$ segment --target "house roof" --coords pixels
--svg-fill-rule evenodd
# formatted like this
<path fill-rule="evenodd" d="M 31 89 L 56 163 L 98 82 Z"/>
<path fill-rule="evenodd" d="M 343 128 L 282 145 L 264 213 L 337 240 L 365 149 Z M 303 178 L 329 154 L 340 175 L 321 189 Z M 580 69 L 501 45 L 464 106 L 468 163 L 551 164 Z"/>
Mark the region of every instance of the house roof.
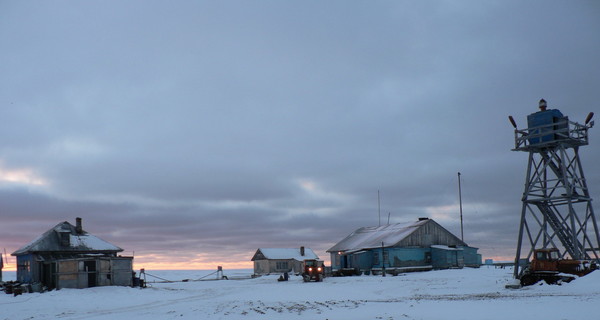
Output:
<path fill-rule="evenodd" d="M 310 248 L 304 248 L 304 255 L 301 255 L 301 248 L 259 248 L 256 252 L 251 261 L 258 260 L 262 259 L 257 259 L 261 254 L 265 259 L 274 260 L 288 260 L 293 259 L 298 261 L 302 261 L 306 259 L 320 259 Z"/>
<path fill-rule="evenodd" d="M 78 233 L 75 226 L 66 221 L 60 223 L 26 245 L 11 254 L 16 256 L 31 253 L 47 253 L 51 252 L 70 253 L 114 253 L 123 251 L 124 250 L 83 230 Z M 61 234 L 68 234 L 69 243 L 68 246 L 61 244 Z"/>
<path fill-rule="evenodd" d="M 456 248 L 443 245 L 432 245 L 431 248 L 443 250 L 450 251 L 462 251 L 465 249 L 461 248 Z"/>
<path fill-rule="evenodd" d="M 413 222 L 392 224 L 373 227 L 362 227 L 356 230 L 328 250 L 326 252 L 339 252 L 358 251 L 364 249 L 381 248 L 383 243 L 385 247 L 392 247 L 410 235 L 420 227 L 432 220 L 426 219 Z"/>

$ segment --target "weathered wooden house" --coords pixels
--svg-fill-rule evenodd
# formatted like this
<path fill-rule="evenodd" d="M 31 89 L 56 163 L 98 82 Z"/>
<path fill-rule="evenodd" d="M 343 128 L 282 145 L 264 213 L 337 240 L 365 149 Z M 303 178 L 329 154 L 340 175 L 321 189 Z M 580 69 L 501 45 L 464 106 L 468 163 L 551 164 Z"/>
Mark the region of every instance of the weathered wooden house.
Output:
<path fill-rule="evenodd" d="M 298 248 L 259 248 L 251 259 L 254 263 L 254 274 L 259 274 L 282 273 L 286 272 L 295 273 L 300 273 L 303 269 L 303 261 L 307 259 L 319 259 L 317 255 L 309 248 L 302 247 Z"/>
<path fill-rule="evenodd" d="M 450 268 L 461 268 L 465 266 L 480 266 L 482 257 L 477 252 L 478 248 L 470 247 L 435 221 L 427 218 L 421 218 L 415 222 L 391 224 L 374 227 L 363 227 L 356 230 L 332 247 L 326 251 L 331 255 L 332 270 L 338 270 L 349 269 L 363 272 L 378 271 L 385 269 L 400 272 L 405 271 Z"/>
<path fill-rule="evenodd" d="M 82 230 L 82 219 L 77 217 L 75 226 L 66 221 L 58 224 L 25 246 L 12 253 L 17 258 L 17 281 L 33 284 L 51 289 L 72 288 L 82 288 L 113 285 L 126 286 L 132 286 L 132 267 L 133 257 L 123 257 L 116 254 L 124 250 Z"/>

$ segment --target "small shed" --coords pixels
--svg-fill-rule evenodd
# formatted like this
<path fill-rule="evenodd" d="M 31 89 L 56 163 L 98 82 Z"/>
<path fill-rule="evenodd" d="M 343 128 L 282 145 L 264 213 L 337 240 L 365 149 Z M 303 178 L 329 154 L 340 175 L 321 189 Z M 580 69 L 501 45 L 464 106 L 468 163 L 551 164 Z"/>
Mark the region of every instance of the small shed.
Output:
<path fill-rule="evenodd" d="M 285 272 L 298 273 L 302 272 L 303 266 L 303 261 L 307 259 L 320 259 L 310 248 L 301 247 L 299 248 L 259 248 L 251 259 L 254 263 L 254 274 L 284 273 Z"/>
<path fill-rule="evenodd" d="M 328 250 L 331 256 L 332 270 L 353 269 L 359 271 L 365 271 L 387 269 L 402 271 L 449 268 L 460 268 L 466 266 L 478 267 L 481 263 L 481 256 L 477 252 L 477 248 L 471 247 L 433 220 L 426 218 L 421 218 L 417 221 L 385 225 L 374 227 L 364 227 L 357 229 Z"/>
<path fill-rule="evenodd" d="M 131 286 L 133 279 L 133 257 L 125 257 L 116 255 L 124 250 L 82 230 L 82 219 L 77 217 L 75 226 L 66 221 L 58 224 L 25 246 L 12 253 L 17 258 L 17 281 L 25 283 L 38 284 L 49 289 L 74 288 L 82 288 L 113 285 L 126 286 Z"/>

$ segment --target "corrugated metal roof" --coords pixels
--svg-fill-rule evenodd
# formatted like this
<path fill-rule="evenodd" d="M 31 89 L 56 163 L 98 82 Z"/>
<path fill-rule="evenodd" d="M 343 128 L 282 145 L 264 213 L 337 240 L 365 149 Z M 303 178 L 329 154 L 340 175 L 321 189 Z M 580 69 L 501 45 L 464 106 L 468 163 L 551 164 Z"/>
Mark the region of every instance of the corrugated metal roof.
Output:
<path fill-rule="evenodd" d="M 329 249 L 327 252 L 340 252 L 355 251 L 365 249 L 379 248 L 382 247 L 382 242 L 385 247 L 390 247 L 395 245 L 407 237 L 418 228 L 431 220 L 427 219 L 406 223 L 399 223 L 374 227 L 361 227 Z"/>
<path fill-rule="evenodd" d="M 260 252 L 266 259 L 275 260 L 284 260 L 293 259 L 298 261 L 302 261 L 306 259 L 319 259 L 317 255 L 309 248 L 304 248 L 304 255 L 301 255 L 300 248 L 259 248 L 252 259 L 252 261 L 255 260 L 256 255 Z"/>
<path fill-rule="evenodd" d="M 75 227 L 66 221 L 58 224 L 25 246 L 12 253 L 12 255 L 19 255 L 37 252 L 71 252 L 90 253 L 97 252 L 114 253 L 123 251 L 124 250 L 84 231 L 78 234 Z M 69 246 L 61 245 L 60 233 L 68 233 L 69 239 Z"/>

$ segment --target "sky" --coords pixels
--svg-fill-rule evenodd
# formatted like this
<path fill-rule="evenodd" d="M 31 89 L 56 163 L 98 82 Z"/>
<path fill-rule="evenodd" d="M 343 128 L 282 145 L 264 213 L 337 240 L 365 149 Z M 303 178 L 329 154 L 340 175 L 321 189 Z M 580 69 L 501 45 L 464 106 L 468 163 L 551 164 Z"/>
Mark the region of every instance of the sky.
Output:
<path fill-rule="evenodd" d="M 596 1 L 263 1 L 0 1 L 0 247 L 9 255 L 58 223 L 83 218 L 83 229 L 124 249 L 124 254 L 135 255 L 136 266 L 157 269 L 236 268 L 252 266 L 250 259 L 258 248 L 307 246 L 327 260 L 326 250 L 359 227 L 432 218 L 454 234 L 460 235 L 458 175 L 460 171 L 465 243 L 478 248 L 484 258 L 512 260 L 516 247 L 527 154 L 514 151 L 514 130 L 506 117 L 512 115 L 521 129 L 542 98 L 575 121 L 582 122 L 590 111 L 599 113 L 600 63 L 600 4 Z M 600 134 L 593 127 L 589 144 L 579 151 L 592 198 L 600 199 Z"/>

